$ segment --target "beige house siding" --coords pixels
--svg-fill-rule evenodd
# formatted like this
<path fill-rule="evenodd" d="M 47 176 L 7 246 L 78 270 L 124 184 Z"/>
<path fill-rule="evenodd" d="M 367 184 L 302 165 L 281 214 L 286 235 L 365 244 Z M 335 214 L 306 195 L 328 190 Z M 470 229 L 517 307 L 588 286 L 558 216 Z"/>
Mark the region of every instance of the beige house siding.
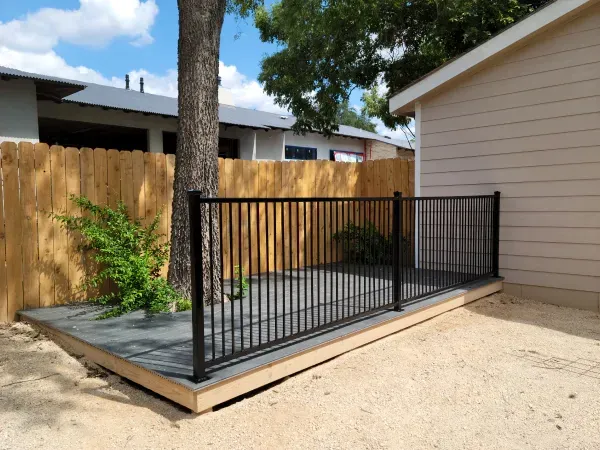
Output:
<path fill-rule="evenodd" d="M 598 311 L 600 305 L 600 6 L 595 6 L 568 23 L 539 36 L 529 43 L 434 97 L 421 102 L 421 196 L 489 194 L 501 190 L 500 272 L 506 278 L 506 291 L 544 301 Z"/>

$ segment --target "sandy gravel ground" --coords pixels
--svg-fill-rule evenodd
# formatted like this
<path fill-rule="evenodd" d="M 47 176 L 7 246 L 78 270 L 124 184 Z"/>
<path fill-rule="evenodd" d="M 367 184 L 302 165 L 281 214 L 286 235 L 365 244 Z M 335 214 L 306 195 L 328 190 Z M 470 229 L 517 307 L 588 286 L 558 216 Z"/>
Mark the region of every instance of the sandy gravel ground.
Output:
<path fill-rule="evenodd" d="M 71 356 L 24 324 L 0 328 L 0 449 L 33 448 L 80 449 L 84 448 L 155 449 L 161 448 L 228 449 L 260 448 L 353 449 L 365 448 L 516 449 L 600 449 L 600 315 L 526 301 L 498 294 L 444 315 L 302 373 L 261 392 L 209 414 L 197 416 L 90 365 L 75 356 Z"/>

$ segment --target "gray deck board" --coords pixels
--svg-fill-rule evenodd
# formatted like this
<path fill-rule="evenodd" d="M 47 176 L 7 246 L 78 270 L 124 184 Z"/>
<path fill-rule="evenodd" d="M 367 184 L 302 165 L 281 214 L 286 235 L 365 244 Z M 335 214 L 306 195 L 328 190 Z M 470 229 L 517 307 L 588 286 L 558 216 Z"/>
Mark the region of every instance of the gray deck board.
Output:
<path fill-rule="evenodd" d="M 146 315 L 142 310 L 119 317 L 102 320 L 92 320 L 105 310 L 97 305 L 80 304 L 30 310 L 19 312 L 25 319 L 29 318 L 153 371 L 191 389 L 198 389 L 219 381 L 337 338 L 372 326 L 494 281 L 494 279 L 483 279 L 455 289 L 404 306 L 403 311 L 395 312 L 391 307 L 310 334 L 212 367 L 209 372 L 209 380 L 199 384 L 192 380 L 192 317 L 190 311 L 168 314 Z M 216 357 L 220 356 L 221 342 L 225 340 L 226 351 L 230 350 L 233 343 L 239 350 L 242 334 L 247 346 L 252 331 L 254 345 L 258 342 L 259 322 L 263 341 L 274 338 L 275 317 L 266 315 L 266 278 L 261 276 L 261 315 L 255 307 L 251 315 L 248 307 L 249 297 L 242 301 L 244 327 L 242 328 L 239 313 L 240 301 L 235 301 L 215 307 L 215 331 Z M 336 290 L 342 290 L 341 281 L 321 293 L 318 305 L 310 296 L 310 287 L 307 295 L 296 296 L 297 291 L 293 291 L 294 317 L 300 316 L 300 330 L 311 328 L 311 312 L 321 311 L 321 318 L 343 313 L 335 304 Z M 297 320 L 291 325 L 289 313 L 284 317 L 279 305 L 277 321 L 280 337 L 284 322 L 287 331 L 297 331 Z M 208 307 L 205 317 L 207 359 L 211 357 L 212 339 L 211 315 Z M 431 289 L 431 281 L 448 274 L 434 274 L 423 271 L 421 282 Z M 352 315 L 365 310 L 363 305 L 344 304 L 344 313 Z M 301 284 L 300 293 L 304 292 L 304 273 L 294 270 L 296 278 L 287 278 L 286 283 L 292 280 Z M 252 277 L 253 302 L 258 302 L 258 277 Z M 236 334 L 232 340 L 230 330 L 232 316 Z M 382 276 L 382 286 L 389 288 L 389 282 Z M 405 283 L 405 293 L 416 287 Z M 382 297 L 382 306 L 388 297 Z M 225 328 L 225 334 L 221 334 L 221 327 Z M 272 277 L 268 283 L 275 284 Z M 273 306 L 272 296 L 268 299 Z M 278 283 L 284 283 L 280 276 Z"/>

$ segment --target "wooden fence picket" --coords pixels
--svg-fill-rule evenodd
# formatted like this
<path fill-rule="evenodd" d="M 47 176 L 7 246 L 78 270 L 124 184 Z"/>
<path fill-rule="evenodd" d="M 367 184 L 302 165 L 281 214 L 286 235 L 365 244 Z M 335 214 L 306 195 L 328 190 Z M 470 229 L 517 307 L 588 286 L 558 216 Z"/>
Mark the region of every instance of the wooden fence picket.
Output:
<path fill-rule="evenodd" d="M 85 273 L 84 271 L 85 259 L 80 249 L 82 241 L 80 233 L 76 232 L 69 232 L 68 237 L 68 258 L 69 286 L 71 299 L 81 299 L 85 297 L 80 291 L 80 287 L 83 281 Z M 77 197 L 81 195 L 81 176 L 80 153 L 78 149 L 70 147 L 65 149 L 66 179 L 67 205 L 66 211 L 68 215 L 77 216 L 81 216 L 81 210 L 77 204 L 70 200 L 71 195 Z"/>
<path fill-rule="evenodd" d="M 11 321 L 15 316 L 15 312 L 23 308 L 23 297 L 22 282 L 23 278 L 22 265 L 22 240 L 21 217 L 19 201 L 18 160 L 18 152 L 17 145 L 11 142 L 3 142 L 2 147 L 2 171 L 4 190 L 5 226 L 6 252 L 6 265 L 7 295 L 8 301 L 7 316 Z"/>
<path fill-rule="evenodd" d="M 50 159 L 50 152 L 49 147 L 45 144 L 36 144 L 34 148 L 35 156 L 35 166 L 37 193 L 38 225 L 38 247 L 39 260 L 37 265 L 39 274 L 39 302 L 40 306 L 52 306 L 54 302 L 54 229 L 51 217 L 52 209 L 52 189 Z"/>
<path fill-rule="evenodd" d="M 145 191 L 144 182 L 145 178 L 144 173 L 144 153 L 138 150 L 134 150 L 131 155 L 132 159 L 132 165 L 133 171 L 132 175 L 133 191 L 133 202 L 134 206 L 132 215 L 134 219 L 138 219 L 143 222 L 145 219 Z"/>
<path fill-rule="evenodd" d="M 122 151 L 120 154 L 120 167 L 119 169 L 121 178 L 120 181 L 120 186 L 121 200 L 125 205 L 131 218 L 134 218 L 134 201 L 133 178 L 133 166 L 131 152 L 127 151 Z"/>
<path fill-rule="evenodd" d="M 172 207 L 173 197 L 173 187 L 175 167 L 175 154 L 167 154 L 166 157 L 166 176 L 167 198 L 167 207 L 166 214 L 168 222 L 167 223 L 167 238 L 170 243 L 171 231 Z M 219 162 L 221 168 L 221 159 Z"/>
<path fill-rule="evenodd" d="M 110 208 L 116 208 L 121 199 L 121 184 L 120 161 L 120 156 L 118 151 L 113 149 L 107 150 L 107 203 Z"/>
<path fill-rule="evenodd" d="M 35 308 L 40 306 L 39 301 L 39 268 L 37 262 L 39 258 L 38 252 L 37 231 L 37 213 L 36 196 L 35 173 L 34 148 L 33 144 L 26 142 L 21 142 L 18 147 L 19 149 L 19 169 L 21 216 L 22 238 L 23 289 L 23 304 L 24 308 Z"/>
<path fill-rule="evenodd" d="M 54 273 L 55 295 L 54 304 L 59 304 L 67 302 L 70 296 L 68 261 L 68 233 L 57 220 L 53 220 L 54 254 Z M 52 185 L 52 208 L 53 214 L 65 215 L 67 211 L 66 170 L 65 149 L 60 146 L 51 146 L 50 151 L 51 179 Z"/>
<path fill-rule="evenodd" d="M 156 191 L 156 155 L 151 153 L 143 153 L 143 159 L 144 163 L 143 167 L 144 171 L 144 187 L 145 197 L 144 224 L 149 225 L 155 218 L 157 212 Z"/>
<path fill-rule="evenodd" d="M 6 322 L 14 318 L 8 316 L 7 276 L 5 260 L 6 262 L 6 242 L 4 202 L 0 201 L 0 322 Z M 0 170 L 2 170 L 4 160 L 3 155 L 5 145 L 4 143 L 0 145 Z M 2 174 L 0 172 L 0 199 L 4 199 L 4 186 Z"/>

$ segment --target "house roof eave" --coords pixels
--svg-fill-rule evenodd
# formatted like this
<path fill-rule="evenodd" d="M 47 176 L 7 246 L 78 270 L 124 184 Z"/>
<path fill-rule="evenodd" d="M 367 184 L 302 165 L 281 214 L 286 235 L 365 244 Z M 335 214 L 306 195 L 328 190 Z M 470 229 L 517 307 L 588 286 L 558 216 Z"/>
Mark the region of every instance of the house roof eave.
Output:
<path fill-rule="evenodd" d="M 478 70 L 491 59 L 507 53 L 540 33 L 569 19 L 583 10 L 599 2 L 600 0 L 555 0 L 532 14 L 466 53 L 451 60 L 419 79 L 391 97 L 389 101 L 389 110 L 392 114 L 401 115 L 409 115 L 415 111 L 415 105 L 424 98 L 439 92 L 458 77 L 466 76 Z"/>

